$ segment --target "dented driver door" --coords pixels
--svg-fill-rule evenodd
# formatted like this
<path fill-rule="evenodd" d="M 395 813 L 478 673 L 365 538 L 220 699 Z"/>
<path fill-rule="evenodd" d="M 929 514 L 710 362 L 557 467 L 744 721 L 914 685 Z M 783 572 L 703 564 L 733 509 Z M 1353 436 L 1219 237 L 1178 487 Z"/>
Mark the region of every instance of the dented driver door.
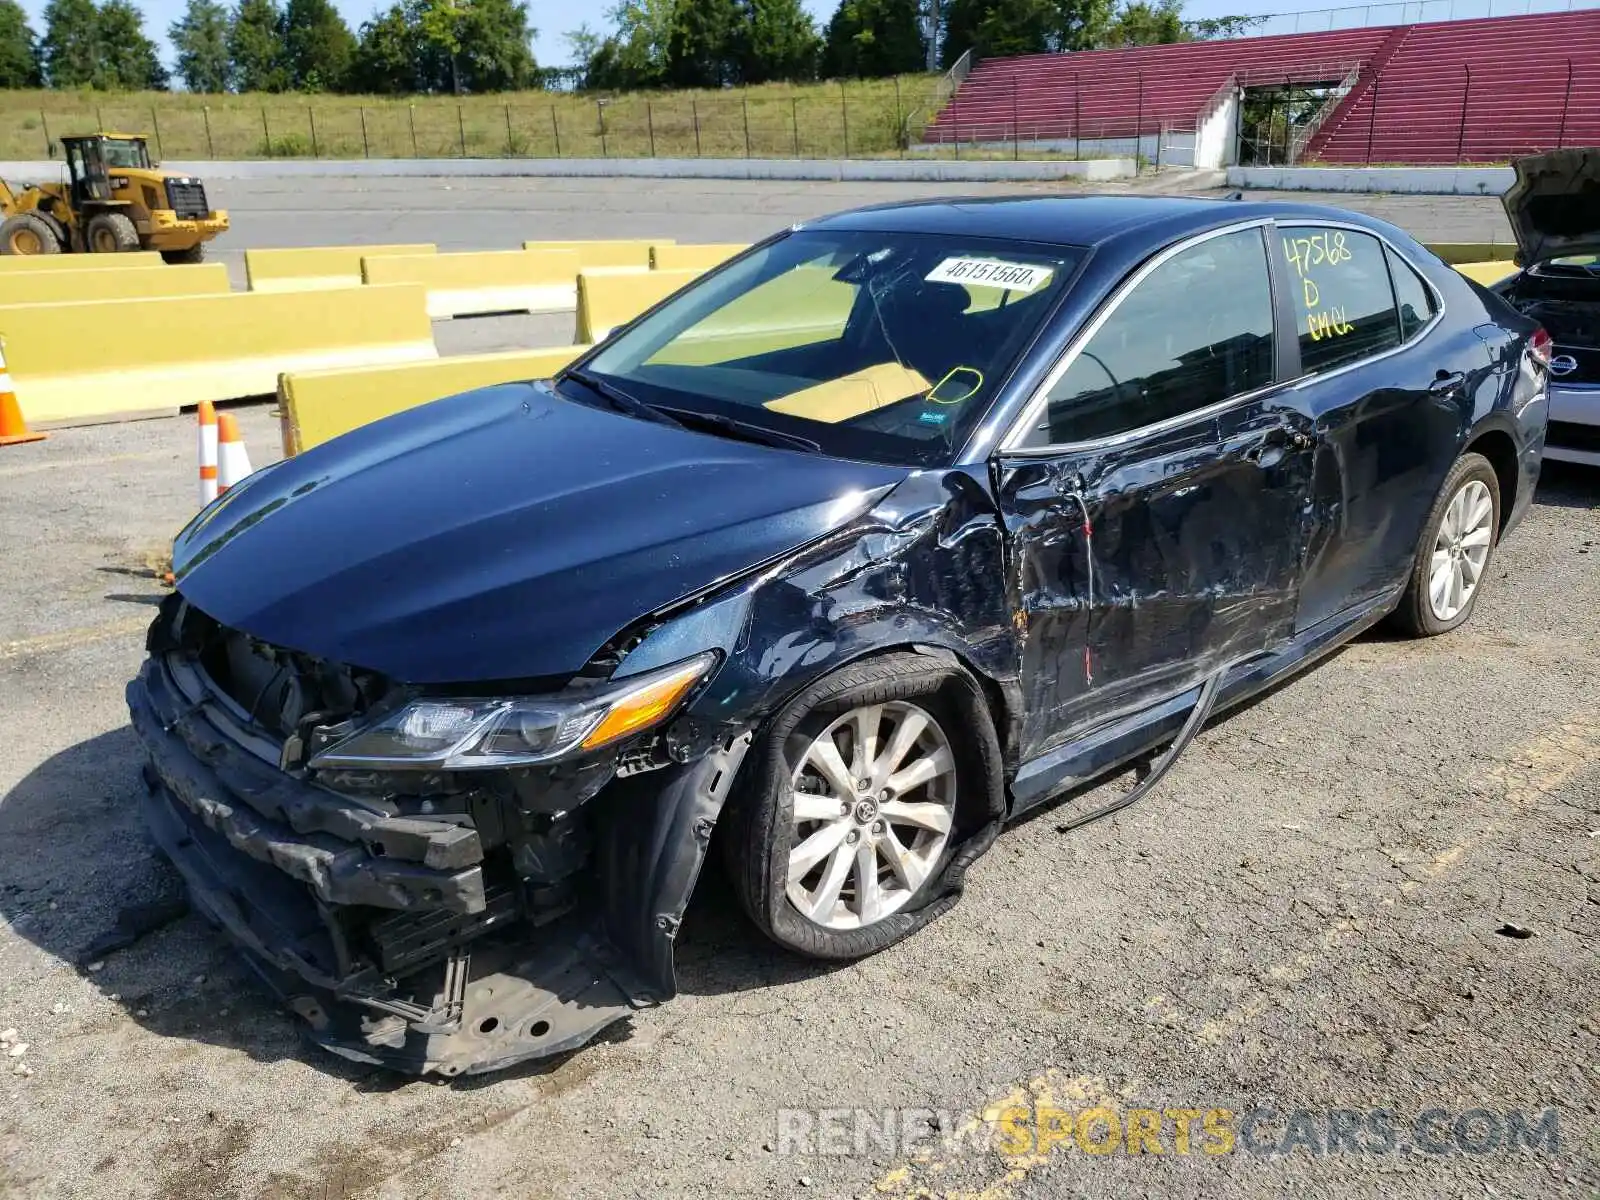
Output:
<path fill-rule="evenodd" d="M 1307 542 L 1314 442 L 1310 425 L 1278 379 L 1275 310 L 1259 228 L 1216 236 L 1157 261 L 1066 356 L 1053 381 L 993 462 L 994 481 L 1008 535 L 1007 567 L 1025 701 L 1022 757 L 1044 755 L 1094 727 L 1172 698 L 1223 667 L 1283 644 L 1292 633 Z M 1195 305 L 1196 294 L 1217 298 L 1213 306 Z"/>

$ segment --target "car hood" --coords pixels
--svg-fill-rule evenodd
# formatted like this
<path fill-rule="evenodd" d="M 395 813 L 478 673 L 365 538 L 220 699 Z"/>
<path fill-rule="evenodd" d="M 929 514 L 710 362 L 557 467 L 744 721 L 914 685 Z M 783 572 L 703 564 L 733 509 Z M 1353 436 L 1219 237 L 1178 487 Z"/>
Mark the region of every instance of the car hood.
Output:
<path fill-rule="evenodd" d="M 423 406 L 359 429 L 252 476 L 198 516 L 174 543 L 174 568 L 179 592 L 213 618 L 268 642 L 415 683 L 461 683 L 569 675 L 581 669 L 605 642 L 636 619 L 813 540 L 853 518 L 907 471 L 738 442 L 599 410 L 557 396 L 541 383 L 495 386 Z"/>
<path fill-rule="evenodd" d="M 1519 263 L 1524 266 L 1571 255 L 1600 253 L 1600 147 L 1559 150 L 1514 161 L 1516 181 L 1501 198 L 1519 246 Z"/>

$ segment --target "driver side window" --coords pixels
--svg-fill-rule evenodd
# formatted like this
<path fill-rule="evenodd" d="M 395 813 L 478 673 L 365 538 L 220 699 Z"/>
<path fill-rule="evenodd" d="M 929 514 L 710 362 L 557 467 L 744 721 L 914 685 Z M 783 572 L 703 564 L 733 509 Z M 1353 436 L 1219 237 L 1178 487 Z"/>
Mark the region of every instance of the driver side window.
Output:
<path fill-rule="evenodd" d="M 1049 391 L 1046 420 L 1028 439 L 1035 446 L 1086 441 L 1126 432 L 1195 411 L 1270 383 L 1275 375 L 1273 307 L 1262 231 L 1250 229 L 1207 239 L 1176 254 L 1157 267 L 1120 302 Z"/>

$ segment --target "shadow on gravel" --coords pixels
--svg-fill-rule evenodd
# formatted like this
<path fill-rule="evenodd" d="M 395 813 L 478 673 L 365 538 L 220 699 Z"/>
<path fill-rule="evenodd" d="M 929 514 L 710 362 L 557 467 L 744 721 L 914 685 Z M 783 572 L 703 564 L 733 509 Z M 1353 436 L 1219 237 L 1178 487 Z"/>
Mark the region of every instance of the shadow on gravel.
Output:
<path fill-rule="evenodd" d="M 369 1070 L 315 1053 L 302 1042 L 294 1024 L 255 983 L 221 936 L 185 908 L 182 880 L 147 840 L 138 811 L 142 754 L 131 729 L 123 727 L 83 742 L 48 758 L 0 799 L 0 911 L 17 934 L 73 967 L 143 1027 L 161 1036 L 191 1039 L 240 1051 L 265 1062 L 294 1057 L 355 1080 Z M 125 948 L 92 959 L 87 952 L 117 927 L 119 916 L 142 909 L 154 927 Z"/>
<path fill-rule="evenodd" d="M 80 743 L 45 760 L 0 799 L 0 913 L 18 934 L 75 969 L 149 1032 L 236 1050 L 262 1062 L 298 1059 L 326 1074 L 349 1080 L 356 1091 L 387 1092 L 418 1082 L 417 1078 L 339 1059 L 302 1038 L 299 1024 L 261 987 L 222 933 L 185 908 L 183 881 L 147 839 L 139 813 L 142 752 L 130 728 L 121 728 Z M 678 980 L 682 993 L 708 995 L 765 988 L 825 973 L 837 965 L 802 961 L 771 945 L 749 925 L 717 863 L 708 861 L 678 939 Z M 498 1080 L 549 1074 L 585 1052 L 529 1062 L 491 1075 L 450 1081 L 453 1087 L 470 1089 Z M 131 914 L 153 926 L 122 949 L 89 952 Z M 628 1040 L 636 1022 L 653 1019 L 647 1010 L 602 1032 L 595 1042 Z"/>
<path fill-rule="evenodd" d="M 1600 467 L 1590 467 L 1561 462 L 1546 461 L 1542 468 L 1534 503 L 1544 506 L 1588 510 L 1600 507 Z"/>

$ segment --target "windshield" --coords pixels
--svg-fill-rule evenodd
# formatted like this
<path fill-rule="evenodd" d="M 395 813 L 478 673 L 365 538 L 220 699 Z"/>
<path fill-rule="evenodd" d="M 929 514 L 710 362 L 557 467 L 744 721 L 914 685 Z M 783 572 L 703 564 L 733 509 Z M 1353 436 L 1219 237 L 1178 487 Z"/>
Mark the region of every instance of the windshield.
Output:
<path fill-rule="evenodd" d="M 108 168 L 148 168 L 150 164 L 145 144 L 138 141 L 123 139 L 103 139 L 103 159 Z"/>
<path fill-rule="evenodd" d="M 616 340 L 583 366 L 586 373 L 646 404 L 674 413 L 724 418 L 809 441 L 831 456 L 914 466 L 945 463 L 986 411 L 1013 363 L 1037 332 L 1083 255 L 1077 248 L 945 235 L 819 231 L 793 233 L 708 276 Z"/>

